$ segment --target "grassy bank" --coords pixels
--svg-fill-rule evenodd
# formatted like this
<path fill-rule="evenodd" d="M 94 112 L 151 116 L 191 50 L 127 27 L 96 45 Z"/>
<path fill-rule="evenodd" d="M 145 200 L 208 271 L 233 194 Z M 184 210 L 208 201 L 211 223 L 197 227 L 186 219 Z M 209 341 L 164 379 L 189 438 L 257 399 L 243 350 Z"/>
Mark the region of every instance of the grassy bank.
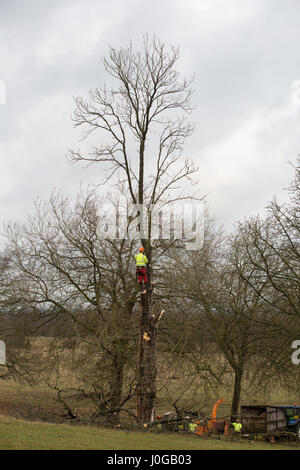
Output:
<path fill-rule="evenodd" d="M 192 436 L 176 434 L 159 435 L 159 434 L 117 430 L 102 429 L 82 426 L 58 425 L 32 422 L 0 416 L 0 450 L 104 450 L 251 450 L 289 450 L 293 448 L 299 448 L 292 445 L 270 444 L 263 442 L 256 442 L 252 443 L 247 441 L 235 442 L 226 441 L 221 439 L 203 438 Z"/>

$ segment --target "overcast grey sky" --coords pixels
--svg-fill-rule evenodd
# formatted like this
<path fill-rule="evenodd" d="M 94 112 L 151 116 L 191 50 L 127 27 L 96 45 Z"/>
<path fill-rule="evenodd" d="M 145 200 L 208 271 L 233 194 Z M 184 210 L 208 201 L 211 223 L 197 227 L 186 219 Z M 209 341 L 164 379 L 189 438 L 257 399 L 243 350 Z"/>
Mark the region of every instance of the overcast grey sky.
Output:
<path fill-rule="evenodd" d="M 25 211 L 30 211 L 35 198 L 48 199 L 54 187 L 73 197 L 83 187 L 101 181 L 102 171 L 99 165 L 85 170 L 81 165 L 70 165 L 66 159 L 67 149 L 78 147 L 79 133 L 73 128 L 71 117 L 74 107 L 73 96 L 86 96 L 89 89 L 103 84 L 106 79 L 101 61 L 110 44 L 115 47 L 141 42 L 143 34 L 156 35 L 168 45 L 181 45 L 179 68 L 186 77 L 195 74 L 194 89 L 194 101 L 196 108 L 192 116 L 197 128 L 186 144 L 185 153 L 195 160 L 200 168 L 200 186 L 203 193 L 207 193 L 211 214 L 230 231 L 234 221 L 261 211 L 275 194 L 286 199 L 284 190 L 294 175 L 288 161 L 295 162 L 300 149 L 299 87 L 300 71 L 299 45 L 300 41 L 300 2 L 296 0 L 154 0 L 147 2 L 138 0 L 0 0 L 0 81 L 5 84 L 6 104 L 0 104 L 0 205 L 1 221 L 22 218 Z"/>

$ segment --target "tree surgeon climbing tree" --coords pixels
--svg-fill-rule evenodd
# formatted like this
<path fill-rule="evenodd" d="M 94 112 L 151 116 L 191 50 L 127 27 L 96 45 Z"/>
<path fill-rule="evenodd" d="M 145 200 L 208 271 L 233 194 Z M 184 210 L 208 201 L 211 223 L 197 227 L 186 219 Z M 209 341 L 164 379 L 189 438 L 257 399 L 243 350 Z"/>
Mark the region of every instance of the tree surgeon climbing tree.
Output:
<path fill-rule="evenodd" d="M 186 119 L 185 115 L 191 112 L 191 79 L 182 78 L 175 66 L 179 56 L 179 49 L 174 47 L 167 48 L 160 40 L 154 37 L 151 41 L 146 35 L 140 51 L 135 51 L 132 44 L 125 48 L 116 49 L 110 46 L 108 57 L 104 59 L 105 72 L 117 83 L 114 88 L 103 87 L 90 90 L 88 99 L 75 98 L 76 106 L 73 117 L 74 124 L 83 128 L 85 133 L 83 138 L 87 138 L 92 133 L 96 133 L 100 140 L 98 145 L 87 155 L 79 151 L 70 151 L 71 161 L 81 161 L 90 163 L 100 163 L 107 167 L 108 175 L 105 181 L 125 186 L 132 205 L 144 208 L 147 221 L 146 230 L 141 233 L 140 242 L 144 248 L 150 264 L 150 278 L 152 278 L 152 269 L 155 262 L 152 241 L 153 224 L 151 207 L 170 204 L 175 201 L 192 197 L 184 195 L 179 189 L 186 182 L 194 182 L 194 177 L 198 169 L 190 159 L 186 158 L 181 162 L 184 141 L 193 132 L 193 127 Z M 138 417 L 144 422 L 149 420 L 156 393 L 156 329 L 158 322 L 151 309 L 152 301 L 152 292 L 141 295 L 141 311 L 137 387 Z"/>

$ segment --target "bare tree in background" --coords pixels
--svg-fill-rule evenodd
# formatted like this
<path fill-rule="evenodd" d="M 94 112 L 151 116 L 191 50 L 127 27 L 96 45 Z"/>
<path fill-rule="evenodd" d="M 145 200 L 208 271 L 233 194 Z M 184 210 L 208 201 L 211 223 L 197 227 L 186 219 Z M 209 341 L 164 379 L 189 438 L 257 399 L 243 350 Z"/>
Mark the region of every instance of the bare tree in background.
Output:
<path fill-rule="evenodd" d="M 117 416 L 124 403 L 134 395 L 133 384 L 135 377 L 134 362 L 136 347 L 136 321 L 134 311 L 137 290 L 134 276 L 130 270 L 133 243 L 127 241 L 99 240 L 96 234 L 101 218 L 101 203 L 91 195 L 84 197 L 80 196 L 73 207 L 66 198 L 54 194 L 48 204 L 37 203 L 34 211 L 22 225 L 9 224 L 6 229 L 11 265 L 10 280 L 11 290 L 9 298 L 22 303 L 26 307 L 39 309 L 40 315 L 36 324 L 36 330 L 46 324 L 50 325 L 56 322 L 59 316 L 64 316 L 72 326 L 72 333 L 84 347 L 84 352 L 81 357 L 74 374 L 81 378 L 82 386 L 77 388 L 76 393 L 88 398 L 92 390 L 97 396 L 98 411 L 104 416 Z M 131 378 L 124 382 L 124 370 L 126 366 Z M 35 333 L 31 322 L 31 334 Z"/>
<path fill-rule="evenodd" d="M 294 317 L 300 318 L 300 159 L 295 169 L 295 176 L 290 188 L 290 201 L 286 204 L 280 204 L 276 198 L 269 204 L 266 218 L 257 217 L 249 219 L 240 224 L 240 233 L 243 240 L 244 252 L 249 264 L 252 268 L 260 282 L 268 282 L 272 293 L 268 295 L 260 294 L 265 302 L 279 313 Z M 256 289 L 255 284 L 251 283 L 252 288 Z"/>
<path fill-rule="evenodd" d="M 263 303 L 261 296 L 268 290 L 268 283 L 259 284 L 260 294 L 252 289 L 246 279 L 253 281 L 253 272 L 249 267 L 247 260 L 241 247 L 242 240 L 238 234 L 230 241 L 212 227 L 207 225 L 205 235 L 205 240 L 202 249 L 191 255 L 174 252 L 174 257 L 172 261 L 177 270 L 177 277 L 172 279 L 171 292 L 173 296 L 191 312 L 186 321 L 194 331 L 193 336 L 194 342 L 193 355 L 189 353 L 187 357 L 193 360 L 193 366 L 203 378 L 204 357 L 196 353 L 200 346 L 207 349 L 206 354 L 212 353 L 206 365 L 206 373 L 212 374 L 215 369 L 214 360 L 220 361 L 218 378 L 226 383 L 226 374 L 229 370 L 233 380 L 229 382 L 232 389 L 231 415 L 234 420 L 239 414 L 242 387 L 245 371 L 250 369 L 251 364 L 255 359 L 260 368 L 260 379 L 270 369 L 274 362 L 274 340 L 280 332 L 281 325 L 274 320 L 274 313 Z M 237 261 L 243 273 L 243 278 L 235 266 Z M 166 287 L 169 284 L 166 278 Z"/>
<path fill-rule="evenodd" d="M 187 181 L 192 182 L 192 176 L 198 171 L 192 161 L 186 158 L 182 161 L 183 142 L 193 132 L 193 126 L 186 121 L 184 114 L 191 112 L 191 80 L 180 77 L 179 71 L 175 67 L 179 57 L 179 49 L 171 47 L 169 51 L 157 37 L 150 41 L 146 35 L 141 51 L 135 52 L 133 46 L 117 49 L 110 47 L 108 56 L 104 61 L 105 71 L 117 83 L 115 88 L 102 87 L 90 90 L 88 101 L 78 96 L 74 116 L 74 123 L 85 130 L 84 138 L 96 133 L 100 143 L 89 154 L 84 154 L 80 151 L 70 151 L 72 162 L 103 163 L 108 171 L 105 183 L 116 182 L 125 184 L 132 204 L 139 204 L 146 208 L 146 227 L 141 227 L 141 242 L 145 248 L 149 263 L 151 277 L 153 256 L 151 205 L 167 204 L 186 197 L 181 189 Z M 157 317 L 151 315 L 151 292 L 148 292 L 141 301 L 140 339 L 137 394 L 138 406 L 138 416 L 142 422 L 149 422 L 156 394 L 156 335 Z"/>

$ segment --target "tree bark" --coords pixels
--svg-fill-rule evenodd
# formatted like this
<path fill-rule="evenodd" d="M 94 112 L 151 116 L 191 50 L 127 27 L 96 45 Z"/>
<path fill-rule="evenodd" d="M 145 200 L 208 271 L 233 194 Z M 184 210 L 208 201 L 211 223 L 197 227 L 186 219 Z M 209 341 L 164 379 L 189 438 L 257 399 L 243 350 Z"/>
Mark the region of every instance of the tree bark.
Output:
<path fill-rule="evenodd" d="M 243 371 L 241 367 L 235 369 L 234 386 L 234 390 L 231 409 L 231 419 L 234 420 L 239 416 L 240 401 L 241 395 L 241 389 L 242 383 Z"/>
<path fill-rule="evenodd" d="M 141 310 L 139 335 L 138 358 L 137 385 L 136 389 L 137 405 L 137 417 L 141 423 L 149 423 L 151 418 L 151 414 L 154 404 L 156 396 L 156 376 L 157 372 L 156 365 L 156 328 L 154 324 L 154 319 L 151 314 L 151 308 L 150 304 L 151 298 L 151 293 L 144 294 L 141 294 Z"/>
<path fill-rule="evenodd" d="M 117 355 L 113 359 L 113 364 L 111 370 L 111 377 L 110 386 L 111 398 L 110 402 L 111 404 L 111 408 L 113 409 L 117 416 L 120 408 L 122 395 L 123 386 L 124 368 L 124 360 L 119 358 Z"/>

